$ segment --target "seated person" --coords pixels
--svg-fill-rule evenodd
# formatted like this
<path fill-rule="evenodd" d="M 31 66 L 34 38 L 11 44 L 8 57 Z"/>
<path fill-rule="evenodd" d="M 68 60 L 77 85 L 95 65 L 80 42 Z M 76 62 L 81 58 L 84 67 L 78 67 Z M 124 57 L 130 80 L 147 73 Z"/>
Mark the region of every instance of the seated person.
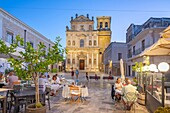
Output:
<path fill-rule="evenodd" d="M 57 75 L 57 74 L 53 76 L 52 79 L 51 83 L 54 84 L 60 84 L 60 79 Z"/>
<path fill-rule="evenodd" d="M 51 84 L 52 82 L 51 89 L 51 96 L 57 95 L 58 94 L 58 90 L 61 86 L 60 85 L 60 80 L 58 76 L 57 75 L 57 74 L 53 76 L 52 79 Z"/>
<path fill-rule="evenodd" d="M 125 78 L 123 85 L 125 86 L 129 84 L 128 83 L 129 78 Z"/>
<path fill-rule="evenodd" d="M 131 81 L 129 80 L 127 81 L 127 85 L 122 88 L 123 99 L 123 103 L 128 106 L 126 106 L 128 111 L 129 109 L 130 111 L 132 104 L 133 106 L 133 102 L 136 101 L 137 101 L 137 97 L 138 91 L 136 90 L 137 88 L 135 86 L 131 85 Z M 129 105 L 127 105 L 129 100 L 133 101 L 129 103 L 131 104 Z M 135 93 L 133 94 L 135 95 L 131 94 L 129 92 Z M 130 95 L 126 95 L 128 94 L 129 93 L 129 94 Z"/>
<path fill-rule="evenodd" d="M 48 83 L 48 81 L 44 75 L 40 75 L 39 80 L 39 90 L 42 90 L 44 92 L 46 88 L 46 83 Z"/>
<path fill-rule="evenodd" d="M 115 95 L 116 99 L 118 99 L 119 102 L 121 100 L 122 88 L 123 86 L 121 82 L 121 78 L 117 78 L 117 80 L 114 86 L 115 91 Z"/>
<path fill-rule="evenodd" d="M 95 80 L 98 80 L 98 77 L 96 73 L 95 74 Z"/>
<path fill-rule="evenodd" d="M 18 77 L 16 75 L 15 77 L 14 71 L 11 71 L 9 74 L 9 76 L 7 80 L 7 82 L 8 82 L 10 87 L 13 88 L 13 83 L 18 81 Z"/>
<path fill-rule="evenodd" d="M 109 75 L 108 80 L 111 80 L 112 79 L 112 75 L 110 71 Z"/>

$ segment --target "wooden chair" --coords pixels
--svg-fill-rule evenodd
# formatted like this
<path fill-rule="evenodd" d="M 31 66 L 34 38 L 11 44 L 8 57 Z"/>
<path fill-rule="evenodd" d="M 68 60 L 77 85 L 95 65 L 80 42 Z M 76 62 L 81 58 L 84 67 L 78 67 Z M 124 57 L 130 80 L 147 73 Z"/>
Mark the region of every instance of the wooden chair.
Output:
<path fill-rule="evenodd" d="M 17 81 L 13 82 L 13 85 L 20 85 L 21 82 L 20 81 Z"/>
<path fill-rule="evenodd" d="M 77 99 L 75 101 L 79 99 L 81 99 L 81 94 L 80 87 L 79 87 L 73 86 L 75 87 L 70 87 L 70 93 L 72 100 L 74 96 L 77 96 Z"/>

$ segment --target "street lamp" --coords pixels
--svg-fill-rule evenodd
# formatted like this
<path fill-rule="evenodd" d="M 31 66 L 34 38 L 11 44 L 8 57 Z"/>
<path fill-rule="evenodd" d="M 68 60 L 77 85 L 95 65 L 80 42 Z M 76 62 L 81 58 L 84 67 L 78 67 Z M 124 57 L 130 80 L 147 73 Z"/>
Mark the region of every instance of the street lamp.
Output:
<path fill-rule="evenodd" d="M 149 67 L 149 69 L 152 74 L 152 83 L 151 81 L 152 85 L 152 92 L 151 92 L 153 96 L 153 77 L 154 73 L 157 69 L 157 66 L 154 64 L 150 64 Z"/>
<path fill-rule="evenodd" d="M 159 71 L 163 73 L 167 72 L 169 69 L 169 64 L 165 62 L 161 62 L 158 66 Z"/>
<path fill-rule="evenodd" d="M 165 62 L 161 62 L 158 66 L 159 71 L 162 73 L 162 105 L 164 108 L 164 80 L 165 78 L 164 73 L 168 71 L 169 69 L 169 64 Z"/>
<path fill-rule="evenodd" d="M 155 72 L 157 70 L 157 66 L 155 64 L 151 64 L 149 65 L 149 69 L 151 72 Z"/>

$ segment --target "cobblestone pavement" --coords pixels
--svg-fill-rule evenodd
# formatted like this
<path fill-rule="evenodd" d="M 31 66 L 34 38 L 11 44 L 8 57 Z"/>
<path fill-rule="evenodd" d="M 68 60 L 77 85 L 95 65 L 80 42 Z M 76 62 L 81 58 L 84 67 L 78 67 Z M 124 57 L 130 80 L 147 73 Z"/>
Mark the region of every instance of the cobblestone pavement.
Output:
<path fill-rule="evenodd" d="M 111 83 L 112 85 L 115 81 L 114 80 L 110 81 L 106 80 L 102 80 L 102 79 L 97 81 L 93 80 L 90 80 L 89 82 L 85 79 L 85 75 L 84 73 L 80 73 L 79 79 L 81 83 L 86 85 L 88 88 L 89 93 L 89 97 L 85 100 L 87 101 L 79 102 L 75 102 L 65 101 L 63 97 L 61 96 L 62 88 L 60 92 L 59 90 L 59 95 L 52 97 L 51 98 L 51 110 L 47 110 L 47 113 L 114 113 L 119 113 L 126 112 L 122 109 L 124 109 L 122 102 L 118 103 L 115 103 L 111 98 Z M 145 107 L 138 104 L 136 104 L 136 109 L 135 111 L 138 113 L 148 113 L 148 112 Z M 64 74 L 66 78 L 70 78 L 70 74 L 66 74 L 62 73 L 63 76 Z M 134 110 L 131 110 L 126 113 L 134 112 Z M 92 72 L 90 75 L 94 75 Z"/>

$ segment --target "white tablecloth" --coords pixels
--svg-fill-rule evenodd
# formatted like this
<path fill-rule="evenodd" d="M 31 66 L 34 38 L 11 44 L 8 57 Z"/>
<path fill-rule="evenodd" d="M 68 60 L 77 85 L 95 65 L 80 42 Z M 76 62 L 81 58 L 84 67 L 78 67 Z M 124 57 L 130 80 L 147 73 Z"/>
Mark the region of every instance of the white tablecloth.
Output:
<path fill-rule="evenodd" d="M 55 93 L 57 90 L 59 90 L 60 87 L 61 89 L 62 85 L 56 84 L 50 84 L 52 85 L 49 84 L 45 86 L 51 88 L 52 91 L 53 89 Z"/>
<path fill-rule="evenodd" d="M 65 98 L 70 98 L 71 97 L 70 94 L 70 89 L 67 85 L 63 87 L 62 96 Z M 88 95 L 88 88 L 86 87 L 84 88 L 80 87 L 81 97 L 88 97 L 89 93 Z"/>

